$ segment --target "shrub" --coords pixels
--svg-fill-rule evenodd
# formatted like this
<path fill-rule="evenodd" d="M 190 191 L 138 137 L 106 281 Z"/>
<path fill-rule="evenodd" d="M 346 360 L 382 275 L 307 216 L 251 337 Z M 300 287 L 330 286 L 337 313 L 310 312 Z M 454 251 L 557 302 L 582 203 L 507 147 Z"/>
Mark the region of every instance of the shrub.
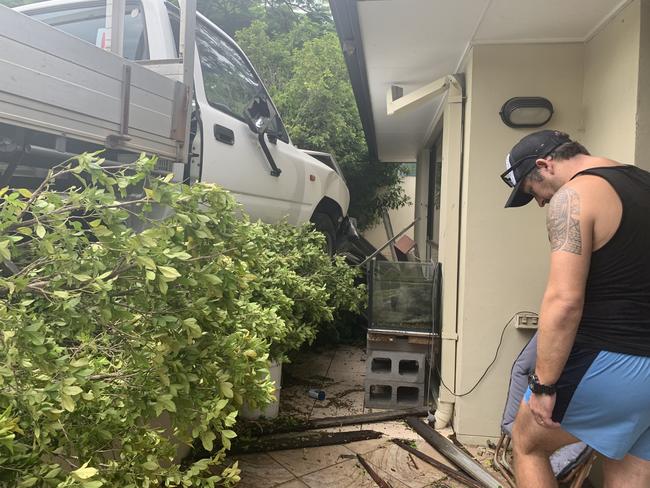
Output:
<path fill-rule="evenodd" d="M 132 166 L 111 167 L 93 155 L 83 155 L 75 163 L 55 169 L 36 191 L 0 189 L 0 258 L 3 263 L 0 278 L 0 485 L 21 487 L 38 486 L 66 487 L 231 486 L 239 480 L 237 465 L 226 466 L 224 461 L 242 401 L 263 406 L 272 399 L 272 386 L 268 380 L 268 357 L 277 359 L 314 338 L 320 322 L 331 320 L 335 308 L 356 309 L 363 299 L 364 289 L 353 285 L 355 272 L 338 259 L 332 261 L 322 251 L 323 237 L 308 228 L 250 222 L 237 211 L 237 205 L 227 192 L 211 184 L 179 185 L 150 175 L 155 162 L 143 156 Z M 198 439 L 211 456 L 183 468 L 173 461 L 176 441 L 189 444 Z M 170 416 L 173 436 L 151 426 L 151 421 L 162 414 Z M 78 183 L 64 192 L 53 191 L 55 181 L 73 177 Z"/>

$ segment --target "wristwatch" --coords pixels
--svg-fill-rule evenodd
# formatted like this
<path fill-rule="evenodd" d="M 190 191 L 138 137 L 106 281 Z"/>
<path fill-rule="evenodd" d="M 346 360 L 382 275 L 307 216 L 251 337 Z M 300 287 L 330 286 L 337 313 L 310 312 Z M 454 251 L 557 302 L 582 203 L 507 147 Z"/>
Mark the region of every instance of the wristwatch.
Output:
<path fill-rule="evenodd" d="M 547 385 L 539 383 L 539 379 L 535 373 L 531 373 L 528 378 L 528 384 L 532 393 L 536 394 L 547 395 L 552 395 L 556 393 L 556 385 Z"/>

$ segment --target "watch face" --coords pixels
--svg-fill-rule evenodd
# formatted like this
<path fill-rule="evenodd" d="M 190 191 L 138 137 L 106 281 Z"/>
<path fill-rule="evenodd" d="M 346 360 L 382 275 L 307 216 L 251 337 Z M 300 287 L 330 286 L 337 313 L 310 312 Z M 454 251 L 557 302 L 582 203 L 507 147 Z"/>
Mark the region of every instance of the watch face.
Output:
<path fill-rule="evenodd" d="M 534 374 L 529 374 L 529 386 L 532 393 L 537 394 L 544 394 L 551 395 L 555 393 L 555 385 L 543 385 L 539 383 L 538 377 Z"/>

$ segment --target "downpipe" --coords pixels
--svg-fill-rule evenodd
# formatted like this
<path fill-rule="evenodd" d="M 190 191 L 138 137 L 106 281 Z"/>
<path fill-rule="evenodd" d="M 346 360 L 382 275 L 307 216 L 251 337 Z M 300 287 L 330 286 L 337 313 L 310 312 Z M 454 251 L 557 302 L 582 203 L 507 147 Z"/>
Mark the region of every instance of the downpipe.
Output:
<path fill-rule="evenodd" d="M 458 356 L 457 346 L 458 336 L 459 308 L 461 255 L 462 205 L 463 157 L 462 147 L 464 126 L 463 113 L 463 88 L 457 77 L 451 75 L 448 79 L 449 83 L 447 104 L 444 114 L 444 123 L 457 137 L 448 142 L 457 152 L 447 154 L 448 158 L 458 159 L 460 173 L 458 178 L 457 199 L 458 206 L 457 223 L 457 244 L 455 252 L 450 251 L 452 259 L 455 253 L 455 277 L 453 285 L 455 289 L 455 303 L 453 303 L 453 312 L 442 326 L 441 364 L 440 377 L 441 381 L 438 405 L 435 413 L 434 429 L 442 429 L 449 426 L 454 415 L 456 396 L 453 391 L 445 387 L 447 391 L 442 390 L 444 383 L 442 379 L 444 373 L 450 380 L 450 384 L 455 391 Z M 448 147 L 447 151 L 453 151 Z"/>
<path fill-rule="evenodd" d="M 454 407 L 454 402 L 443 401 L 439 400 L 434 416 L 434 429 L 439 430 L 445 428 L 449 425 L 453 415 Z"/>

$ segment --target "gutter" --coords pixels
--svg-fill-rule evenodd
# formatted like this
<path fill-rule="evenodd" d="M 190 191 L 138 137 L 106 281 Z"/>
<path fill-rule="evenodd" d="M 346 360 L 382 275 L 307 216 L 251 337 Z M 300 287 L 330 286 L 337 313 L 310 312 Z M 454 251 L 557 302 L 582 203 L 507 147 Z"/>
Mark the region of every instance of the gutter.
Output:
<path fill-rule="evenodd" d="M 352 86 L 368 149 L 370 162 L 378 162 L 378 153 L 372 106 L 370 97 L 366 64 L 362 41 L 356 0 L 329 0 L 331 10 Z"/>

